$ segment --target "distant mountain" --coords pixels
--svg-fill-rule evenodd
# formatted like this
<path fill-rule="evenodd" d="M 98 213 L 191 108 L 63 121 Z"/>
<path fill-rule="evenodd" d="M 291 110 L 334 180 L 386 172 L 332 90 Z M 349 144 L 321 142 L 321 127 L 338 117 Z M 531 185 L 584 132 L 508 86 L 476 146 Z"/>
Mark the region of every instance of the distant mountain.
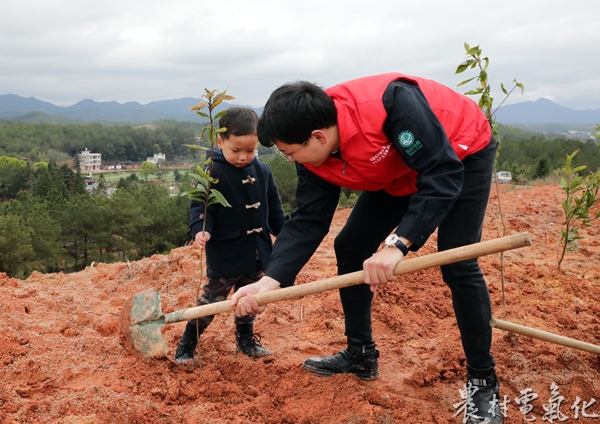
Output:
<path fill-rule="evenodd" d="M 0 118 L 10 118 L 26 114 L 33 111 L 41 111 L 50 114 L 57 114 L 61 108 L 50 103 L 38 100 L 32 97 L 27 98 L 18 96 L 13 94 L 9 94 L 5 95 L 0 95 Z"/>
<path fill-rule="evenodd" d="M 504 124 L 556 124 L 589 125 L 594 126 L 600 122 L 600 109 L 577 110 L 561 106 L 545 98 L 541 98 L 535 101 L 528 101 L 500 107 L 496 113 L 497 122 Z"/>
<path fill-rule="evenodd" d="M 26 122 L 51 122 L 54 117 L 58 117 L 54 122 L 79 122 L 83 123 L 94 122 L 130 123 L 134 124 L 145 123 L 163 119 L 198 122 L 206 120 L 188 109 L 188 108 L 199 103 L 201 99 L 189 97 L 179 99 L 156 101 L 143 105 L 137 102 L 129 102 L 122 104 L 115 101 L 107 102 L 97 102 L 88 98 L 68 107 L 55 106 L 51 103 L 38 100 L 32 97 L 26 98 L 12 94 L 0 95 L 0 120 L 6 120 Z M 554 124 L 594 126 L 600 122 L 600 109 L 577 110 L 561 106 L 549 100 L 542 98 L 535 101 L 531 101 L 502 106 L 496 113 L 497 122 L 507 125 L 516 124 Z M 223 103 L 217 108 L 217 112 L 235 105 Z M 253 108 L 259 115 L 263 108 Z"/>
<path fill-rule="evenodd" d="M 57 106 L 50 103 L 38 100 L 32 97 L 26 98 L 11 94 L 0 95 L 0 120 L 5 120 L 25 122 L 51 122 L 53 117 L 58 117 L 54 122 L 78 122 L 82 123 L 97 122 L 130 123 L 135 124 L 146 123 L 162 119 L 172 119 L 180 121 L 200 122 L 207 120 L 189 110 L 190 106 L 197 105 L 201 100 L 191 97 L 173 100 L 157 101 L 145 105 L 135 102 L 129 102 L 122 104 L 115 101 L 107 102 L 97 102 L 90 99 L 86 99 L 68 107 Z M 216 112 L 235 105 L 223 103 L 216 108 Z M 263 108 L 253 108 L 259 115 Z"/>

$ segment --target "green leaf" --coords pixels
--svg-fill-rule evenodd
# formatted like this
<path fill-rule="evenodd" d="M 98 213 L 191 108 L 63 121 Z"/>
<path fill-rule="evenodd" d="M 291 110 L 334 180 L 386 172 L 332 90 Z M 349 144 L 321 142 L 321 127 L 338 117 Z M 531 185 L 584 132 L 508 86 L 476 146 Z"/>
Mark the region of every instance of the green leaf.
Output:
<path fill-rule="evenodd" d="M 204 112 L 196 111 L 196 115 L 197 114 L 205 118 L 209 118 L 209 115 L 208 114 Z"/>
<path fill-rule="evenodd" d="M 222 110 L 224 111 L 221 111 L 214 116 L 214 120 L 216 120 L 223 116 L 223 115 L 227 114 L 227 110 Z"/>
<path fill-rule="evenodd" d="M 461 82 L 462 83 L 457 84 L 457 86 L 461 86 L 475 79 L 477 77 L 472 77 L 474 78 L 471 78 Z"/>
<path fill-rule="evenodd" d="M 210 176 L 205 170 L 199 167 L 198 168 L 197 170 L 200 175 L 207 180 L 209 180 Z"/>
<path fill-rule="evenodd" d="M 481 80 L 483 84 L 481 85 L 485 85 L 487 82 L 487 72 L 485 70 L 481 70 L 479 75 L 479 79 Z"/>
<path fill-rule="evenodd" d="M 210 149 L 204 146 L 192 145 L 184 144 L 184 146 L 195 150 L 203 150 L 205 151 Z"/>
<path fill-rule="evenodd" d="M 230 204 L 222 194 L 221 192 L 217 190 L 213 190 L 212 193 L 213 194 L 214 194 L 220 204 L 226 207 L 231 207 L 231 205 Z"/>
<path fill-rule="evenodd" d="M 486 70 L 488 68 L 489 64 L 489 58 L 485 57 L 483 60 L 485 63 L 484 67 L 483 65 L 483 70 Z"/>
<path fill-rule="evenodd" d="M 464 72 L 467 68 L 468 70 L 469 65 L 464 63 L 458 66 L 455 72 L 455 74 L 458 74 Z M 460 85 L 461 85 L 468 81 L 464 81 L 463 83 L 459 84 Z"/>

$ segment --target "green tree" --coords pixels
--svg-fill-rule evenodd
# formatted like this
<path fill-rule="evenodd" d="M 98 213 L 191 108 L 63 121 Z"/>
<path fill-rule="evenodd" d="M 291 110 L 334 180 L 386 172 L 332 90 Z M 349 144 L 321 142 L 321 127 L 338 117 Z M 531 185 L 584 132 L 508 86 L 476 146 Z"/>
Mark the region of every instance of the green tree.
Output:
<path fill-rule="evenodd" d="M 140 190 L 136 184 L 131 186 L 120 188 L 114 193 L 109 202 L 111 216 L 110 220 L 111 226 L 113 249 L 117 251 L 120 256 L 121 260 L 136 259 L 140 257 L 139 252 L 139 247 L 143 244 L 146 232 L 152 221 L 145 210 L 146 200 L 143 195 L 140 194 Z"/>
<path fill-rule="evenodd" d="M 277 186 L 284 209 L 286 213 L 290 213 L 296 207 L 296 195 L 297 177 L 295 164 L 287 161 L 278 155 L 273 158 L 263 159 L 263 160 L 270 168 Z"/>
<path fill-rule="evenodd" d="M 110 229 L 111 224 L 109 210 L 103 198 L 93 197 L 86 194 L 74 196 L 66 200 L 57 210 L 57 215 L 61 228 L 61 242 L 73 262 L 73 270 L 80 270 L 86 267 L 92 261 L 102 257 L 102 252 L 111 247 L 112 239 Z"/>
<path fill-rule="evenodd" d="M 157 171 L 157 168 L 155 164 L 150 162 L 144 161 L 142 164 L 140 172 L 140 176 L 146 180 L 144 181 L 148 181 L 148 177 L 151 175 L 156 175 Z"/>
<path fill-rule="evenodd" d="M 28 258 L 19 258 L 20 266 L 23 270 L 19 275 L 24 277 L 28 276 L 31 271 L 36 270 L 42 272 L 54 272 L 59 270 L 59 262 L 65 253 L 62 245 L 58 242 L 60 234 L 60 227 L 53 217 L 54 214 L 47 202 L 38 197 L 34 197 L 24 192 L 20 194 L 18 199 L 14 199 L 0 204 L 0 215 L 8 216 L 6 215 L 18 216 L 23 224 L 30 230 L 30 244 L 33 250 L 32 256 Z"/>
<path fill-rule="evenodd" d="M 120 178 L 117 187 L 117 189 L 125 189 L 129 188 L 138 184 L 139 180 L 136 173 L 131 173 L 128 177 L 124 178 Z"/>
<path fill-rule="evenodd" d="M 538 161 L 536 168 L 533 174 L 533 178 L 536 179 L 540 179 L 545 177 L 549 175 L 550 171 L 549 162 L 547 157 L 541 157 Z"/>
<path fill-rule="evenodd" d="M 98 178 L 98 184 L 97 188 L 94 193 L 97 197 L 106 197 L 107 195 L 107 184 L 103 174 L 100 174 Z"/>
<path fill-rule="evenodd" d="M 565 227 L 561 231 L 561 238 L 558 249 L 558 269 L 561 270 L 561 264 L 567 252 L 570 252 L 578 248 L 578 240 L 584 238 L 579 235 L 579 229 L 576 225 L 589 226 L 592 221 L 600 218 L 600 209 L 593 213 L 592 209 L 600 200 L 598 193 L 600 190 L 600 173 L 589 175 L 585 178 L 577 175 L 587 167 L 585 165 L 574 167 L 572 165 L 573 158 L 577 155 L 578 151 L 574 151 L 571 155 L 567 155 L 566 163 L 561 173 L 561 178 L 560 185 L 566 195 L 566 199 L 562 203 L 562 207 L 565 214 Z"/>
<path fill-rule="evenodd" d="M 182 180 L 182 176 L 178 169 L 175 169 L 173 172 L 173 176 L 174 182 L 181 182 Z"/>
<path fill-rule="evenodd" d="M 33 195 L 56 202 L 69 197 L 69 190 L 63 179 L 63 176 L 60 170 L 52 163 L 46 165 L 42 163 L 38 163 L 38 166 L 34 168 L 34 180 Z"/>
<path fill-rule="evenodd" d="M 31 244 L 32 236 L 30 229 L 21 217 L 13 215 L 0 215 L 0 271 L 14 277 L 21 277 L 27 274 L 24 268 L 29 260 L 33 259 L 34 255 L 34 250 Z"/>
<path fill-rule="evenodd" d="M 147 199 L 145 204 L 143 213 L 149 218 L 149 223 L 144 233 L 145 237 L 145 241 L 141 247 L 140 254 L 145 257 L 157 253 L 164 253 L 169 251 L 175 247 L 183 246 L 189 239 L 189 231 L 188 227 L 189 217 L 189 200 L 184 197 L 174 196 L 170 196 L 168 190 L 162 187 L 152 184 L 143 186 L 139 194 L 142 198 Z"/>
<path fill-rule="evenodd" d="M 0 201 L 3 201 L 16 198 L 18 192 L 27 188 L 30 170 L 26 162 L 18 159 L 6 157 L 0 157 Z"/>

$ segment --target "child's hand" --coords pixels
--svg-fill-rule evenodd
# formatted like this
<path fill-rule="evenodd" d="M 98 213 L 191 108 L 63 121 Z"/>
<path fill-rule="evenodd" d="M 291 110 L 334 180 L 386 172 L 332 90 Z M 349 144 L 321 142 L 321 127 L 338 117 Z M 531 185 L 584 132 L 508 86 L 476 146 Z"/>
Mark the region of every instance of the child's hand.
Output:
<path fill-rule="evenodd" d="M 210 240 L 211 236 L 211 234 L 207 232 L 200 232 L 196 234 L 195 239 L 194 241 L 196 246 L 202 249 L 204 248 L 206 243 Z"/>

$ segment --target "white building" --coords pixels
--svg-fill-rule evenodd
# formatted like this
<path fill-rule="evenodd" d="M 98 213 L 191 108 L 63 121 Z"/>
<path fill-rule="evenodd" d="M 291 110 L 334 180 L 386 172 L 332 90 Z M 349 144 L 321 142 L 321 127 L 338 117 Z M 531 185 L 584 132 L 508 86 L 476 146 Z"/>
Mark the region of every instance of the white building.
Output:
<path fill-rule="evenodd" d="M 162 166 L 161 165 L 166 159 L 166 155 L 164 154 L 158 153 L 160 154 L 154 154 L 154 156 L 152 157 L 147 157 L 147 162 L 150 162 L 158 166 Z"/>
<path fill-rule="evenodd" d="M 80 170 L 85 172 L 99 170 L 101 169 L 101 154 L 97 153 L 93 153 L 89 152 L 87 148 L 79 154 L 79 160 Z"/>
<path fill-rule="evenodd" d="M 95 195 L 98 193 L 99 185 L 99 181 L 93 178 L 93 175 L 90 173 L 84 180 L 86 189 L 90 194 Z M 109 183 L 105 183 L 103 193 L 104 196 L 111 196 L 118 189 Z"/>
<path fill-rule="evenodd" d="M 98 189 L 98 181 L 93 178 L 92 174 L 90 174 L 84 179 L 85 183 L 85 187 L 87 191 L 91 193 L 92 192 Z"/>

